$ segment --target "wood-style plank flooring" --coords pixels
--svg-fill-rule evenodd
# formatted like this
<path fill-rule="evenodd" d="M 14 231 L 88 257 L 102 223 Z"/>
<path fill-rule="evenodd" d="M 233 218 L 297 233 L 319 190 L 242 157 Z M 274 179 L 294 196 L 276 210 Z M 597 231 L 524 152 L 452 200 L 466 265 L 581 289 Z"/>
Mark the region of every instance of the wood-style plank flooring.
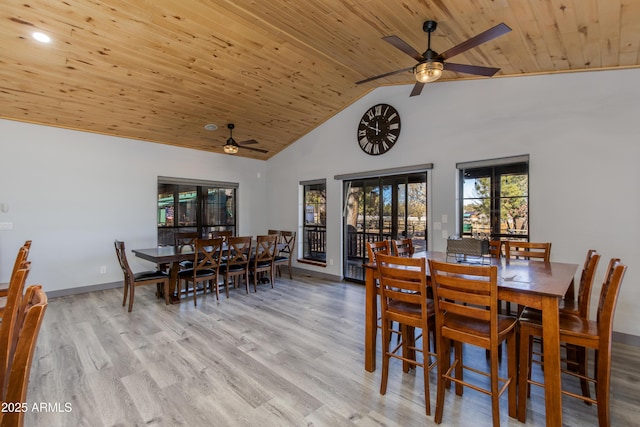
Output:
<path fill-rule="evenodd" d="M 244 288 L 232 289 L 229 300 L 222 294 L 218 303 L 214 294 L 199 295 L 197 308 L 190 297 L 178 305 L 167 306 L 154 295 L 155 287 L 138 287 L 132 314 L 122 307 L 122 290 L 117 289 L 50 299 L 38 342 L 30 382 L 25 426 L 219 426 L 413 426 L 434 425 L 433 416 L 425 416 L 421 374 L 403 374 L 399 361 L 392 361 L 387 395 L 379 395 L 380 369 L 370 374 L 363 369 L 364 286 L 298 275 L 293 281 L 278 277 L 274 288 L 260 284 L 257 293 L 245 294 Z M 613 352 L 612 392 L 612 426 L 631 426 L 640 423 L 640 350 L 635 347 L 615 344 Z M 462 398 L 448 391 L 442 426 L 491 426 L 489 396 L 467 389 Z M 564 396 L 563 421 L 566 426 L 597 426 L 596 408 Z M 544 426 L 543 390 L 534 386 L 528 408 L 527 426 Z M 465 361 L 484 369 L 486 365 L 485 353 L 469 347 Z M 507 416 L 506 392 L 501 405 L 503 427 L 524 425 Z M 435 408 L 436 371 L 431 374 L 432 412 Z M 536 368 L 533 375 L 541 377 L 540 368 Z"/>

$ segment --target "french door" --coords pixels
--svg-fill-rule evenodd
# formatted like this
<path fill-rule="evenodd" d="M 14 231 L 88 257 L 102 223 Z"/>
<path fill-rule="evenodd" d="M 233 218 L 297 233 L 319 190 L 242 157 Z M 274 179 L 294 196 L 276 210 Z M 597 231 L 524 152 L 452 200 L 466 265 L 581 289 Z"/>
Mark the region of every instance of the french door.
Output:
<path fill-rule="evenodd" d="M 364 282 L 364 271 L 362 264 L 368 262 L 366 242 L 411 238 L 416 251 L 427 250 L 427 176 L 426 172 L 408 174 L 344 181 L 345 202 L 343 223 L 344 227 L 343 238 L 344 246 L 343 273 L 345 280 Z"/>

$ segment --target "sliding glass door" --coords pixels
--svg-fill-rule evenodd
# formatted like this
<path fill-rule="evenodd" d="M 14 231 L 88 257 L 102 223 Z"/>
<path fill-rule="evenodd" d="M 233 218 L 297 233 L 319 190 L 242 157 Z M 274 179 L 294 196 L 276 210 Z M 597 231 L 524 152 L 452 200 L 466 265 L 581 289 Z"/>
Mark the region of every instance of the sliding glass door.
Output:
<path fill-rule="evenodd" d="M 346 280 L 364 281 L 363 263 L 368 262 L 367 256 L 366 243 L 394 239 L 411 238 L 417 250 L 426 250 L 427 197 L 426 190 L 426 172 L 412 174 L 371 178 L 360 180 L 344 181 L 345 200 L 344 211 L 344 276 Z"/>

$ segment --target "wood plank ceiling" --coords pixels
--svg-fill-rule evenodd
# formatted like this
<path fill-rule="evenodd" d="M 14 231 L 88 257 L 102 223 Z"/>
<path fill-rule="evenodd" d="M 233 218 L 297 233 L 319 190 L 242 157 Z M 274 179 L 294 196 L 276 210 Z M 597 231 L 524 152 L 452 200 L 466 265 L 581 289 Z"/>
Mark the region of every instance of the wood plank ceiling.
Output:
<path fill-rule="evenodd" d="M 381 85 L 415 83 L 412 74 L 408 72 L 356 86 L 355 81 L 414 65 L 415 61 L 380 38 L 395 34 L 423 53 L 428 41 L 421 24 L 428 19 L 439 21 L 431 46 L 439 53 L 499 23 L 504 22 L 514 31 L 455 57 L 455 62 L 502 68 L 495 77 L 640 66 L 640 0 L 371 0 L 267 1 L 231 0 L 64 0 L 3 0 L 0 9 L 0 118 L 9 119 L 156 142 L 220 153 L 228 134 L 226 123 L 235 122 L 234 138 L 238 141 L 255 139 L 266 154 L 241 148 L 238 155 L 259 159 L 270 158 L 369 91 Z M 50 44 L 38 44 L 31 36 L 32 31 L 41 31 L 53 38 Z M 441 81 L 475 77 L 446 71 Z M 203 129 L 210 122 L 220 127 L 214 132 Z M 429 96 L 427 87 L 421 96 Z"/>

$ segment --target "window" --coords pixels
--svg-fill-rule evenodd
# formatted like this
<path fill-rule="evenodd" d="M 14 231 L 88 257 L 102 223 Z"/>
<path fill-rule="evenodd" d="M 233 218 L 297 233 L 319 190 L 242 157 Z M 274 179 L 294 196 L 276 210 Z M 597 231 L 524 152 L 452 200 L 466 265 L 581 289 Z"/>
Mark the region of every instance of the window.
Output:
<path fill-rule="evenodd" d="M 484 237 L 493 239 L 512 240 L 529 240 L 528 165 L 528 155 L 519 157 L 466 163 L 456 165 L 460 171 L 460 228 L 462 236 Z"/>
<path fill-rule="evenodd" d="M 326 180 L 319 180 L 300 183 L 303 185 L 303 195 L 304 199 L 303 208 L 303 259 L 326 263 Z"/>
<path fill-rule="evenodd" d="M 174 245 L 174 233 L 178 232 L 197 231 L 202 236 L 206 236 L 213 230 L 230 230 L 236 236 L 236 202 L 237 184 L 231 183 L 194 181 L 168 178 L 159 178 L 158 183 L 158 245 Z"/>

